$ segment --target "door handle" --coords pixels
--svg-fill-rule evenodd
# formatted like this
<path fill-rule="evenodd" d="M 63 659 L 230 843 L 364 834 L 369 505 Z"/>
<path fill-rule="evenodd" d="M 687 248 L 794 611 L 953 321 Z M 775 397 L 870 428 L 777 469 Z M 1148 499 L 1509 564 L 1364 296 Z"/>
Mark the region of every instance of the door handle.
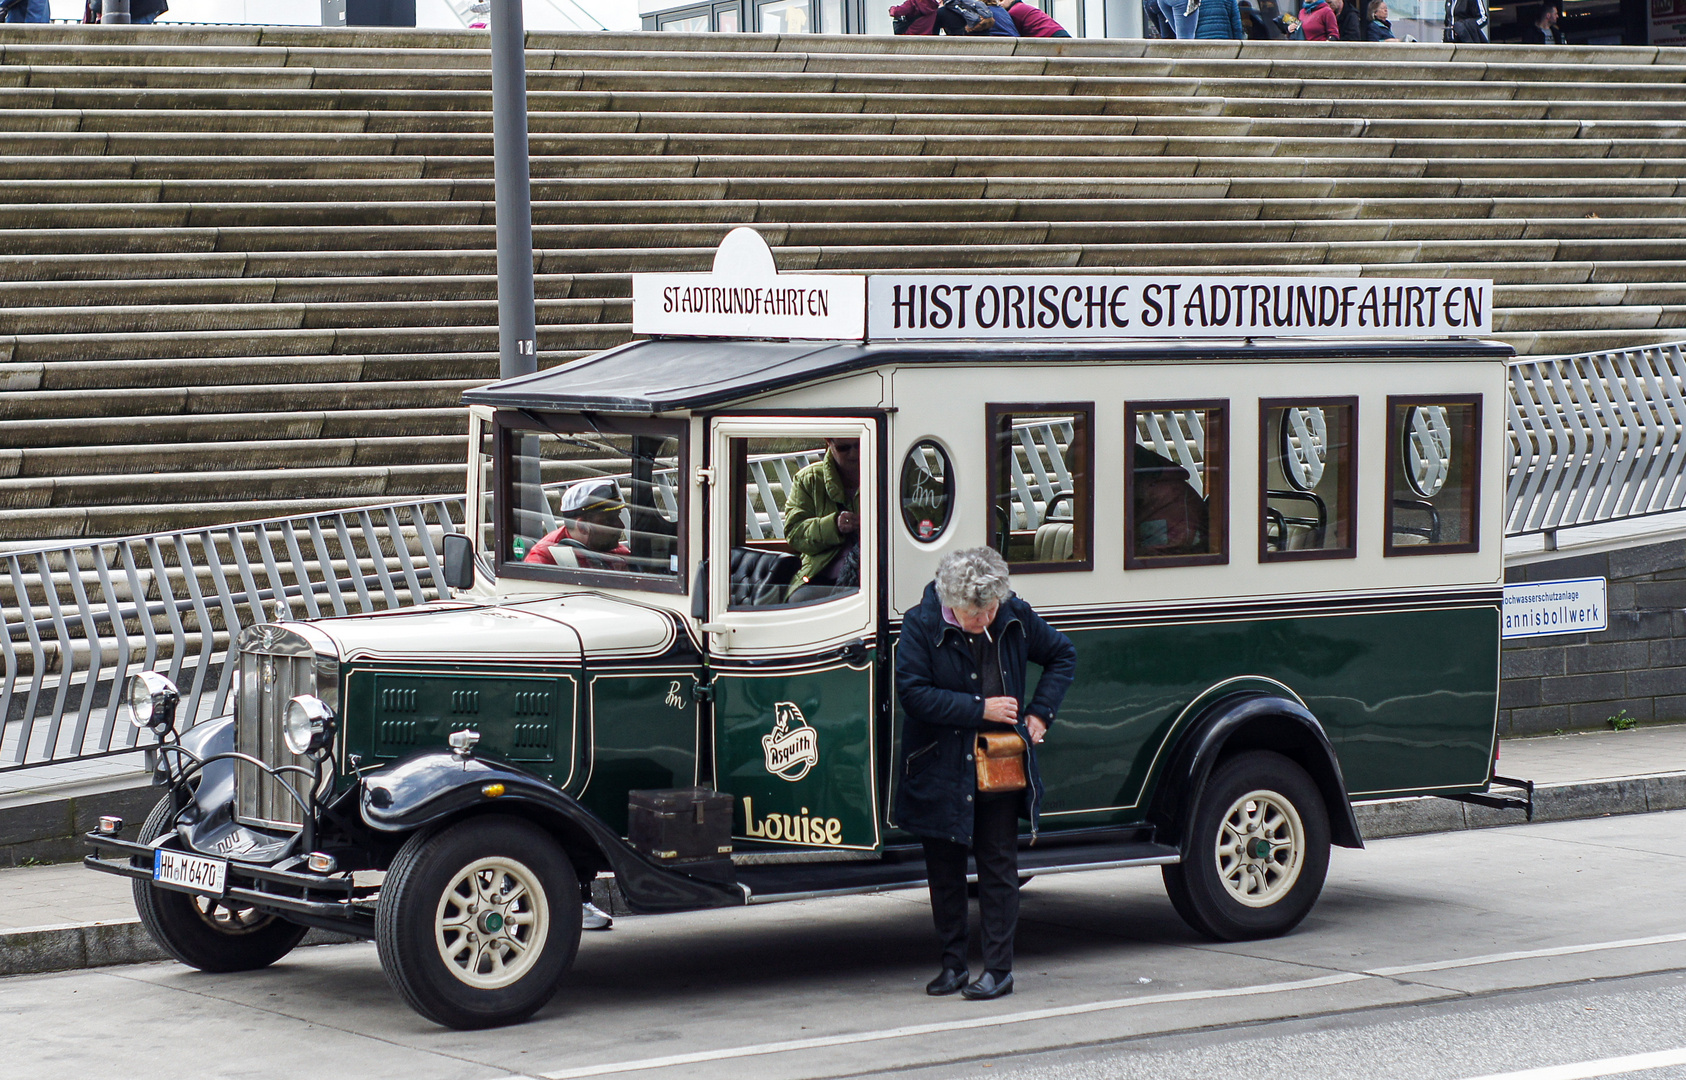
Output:
<path fill-rule="evenodd" d="M 859 666 L 867 662 L 867 650 L 863 640 L 857 639 L 846 644 L 839 648 L 838 655 L 847 663 L 852 666 Z"/>

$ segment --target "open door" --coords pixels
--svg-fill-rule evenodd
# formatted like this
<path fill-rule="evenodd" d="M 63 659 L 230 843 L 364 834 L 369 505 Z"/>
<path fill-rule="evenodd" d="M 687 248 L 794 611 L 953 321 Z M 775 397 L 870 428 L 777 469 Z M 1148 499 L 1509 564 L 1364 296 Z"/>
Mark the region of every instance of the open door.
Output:
<path fill-rule="evenodd" d="M 880 844 L 873 729 L 880 648 L 880 537 L 878 422 L 872 419 L 804 417 L 716 418 L 712 423 L 707 644 L 712 677 L 716 784 L 736 797 L 735 840 L 813 848 L 873 850 Z"/>

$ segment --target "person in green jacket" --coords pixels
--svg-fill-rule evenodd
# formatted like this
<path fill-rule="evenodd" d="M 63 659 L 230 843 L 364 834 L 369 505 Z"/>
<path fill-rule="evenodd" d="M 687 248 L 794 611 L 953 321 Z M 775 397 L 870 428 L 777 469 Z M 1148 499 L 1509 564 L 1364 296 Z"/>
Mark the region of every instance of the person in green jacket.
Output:
<path fill-rule="evenodd" d="M 826 598 L 859 586 L 860 517 L 859 512 L 860 450 L 859 439 L 827 439 L 827 456 L 796 473 L 784 505 L 785 540 L 791 549 L 803 557 L 787 598 L 791 602 Z"/>

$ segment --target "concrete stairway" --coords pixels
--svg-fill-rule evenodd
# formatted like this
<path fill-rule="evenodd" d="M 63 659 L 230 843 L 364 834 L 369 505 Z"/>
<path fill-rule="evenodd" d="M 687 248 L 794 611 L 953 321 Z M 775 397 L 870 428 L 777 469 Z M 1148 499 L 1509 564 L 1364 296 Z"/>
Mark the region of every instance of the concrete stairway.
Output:
<path fill-rule="evenodd" d="M 1686 336 L 1686 50 L 929 39 L 729 35 L 532 35 L 528 60 L 541 363 L 548 366 L 628 338 L 630 271 L 705 269 L 721 235 L 739 223 L 761 228 L 785 269 L 1215 269 L 1494 277 L 1500 284 L 1496 328 L 1524 354 L 1621 347 Z M 475 32 L 6 26 L 0 42 L 0 543 L 137 533 L 462 490 L 462 390 L 495 377 L 497 364 L 488 58 Z"/>

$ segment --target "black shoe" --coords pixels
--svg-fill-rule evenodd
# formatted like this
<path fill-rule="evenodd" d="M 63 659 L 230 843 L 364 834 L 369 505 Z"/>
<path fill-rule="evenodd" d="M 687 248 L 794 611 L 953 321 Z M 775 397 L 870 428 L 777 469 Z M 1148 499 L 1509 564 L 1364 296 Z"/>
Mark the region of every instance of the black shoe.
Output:
<path fill-rule="evenodd" d="M 998 977 L 994 972 L 986 971 L 979 979 L 966 986 L 961 992 L 964 997 L 970 1000 L 992 1000 L 1013 993 L 1013 977 L 1010 972 Z"/>
<path fill-rule="evenodd" d="M 969 970 L 965 968 L 958 969 L 944 969 L 939 975 L 927 985 L 926 990 L 929 995 L 936 996 L 949 995 L 966 987 L 969 979 Z"/>

